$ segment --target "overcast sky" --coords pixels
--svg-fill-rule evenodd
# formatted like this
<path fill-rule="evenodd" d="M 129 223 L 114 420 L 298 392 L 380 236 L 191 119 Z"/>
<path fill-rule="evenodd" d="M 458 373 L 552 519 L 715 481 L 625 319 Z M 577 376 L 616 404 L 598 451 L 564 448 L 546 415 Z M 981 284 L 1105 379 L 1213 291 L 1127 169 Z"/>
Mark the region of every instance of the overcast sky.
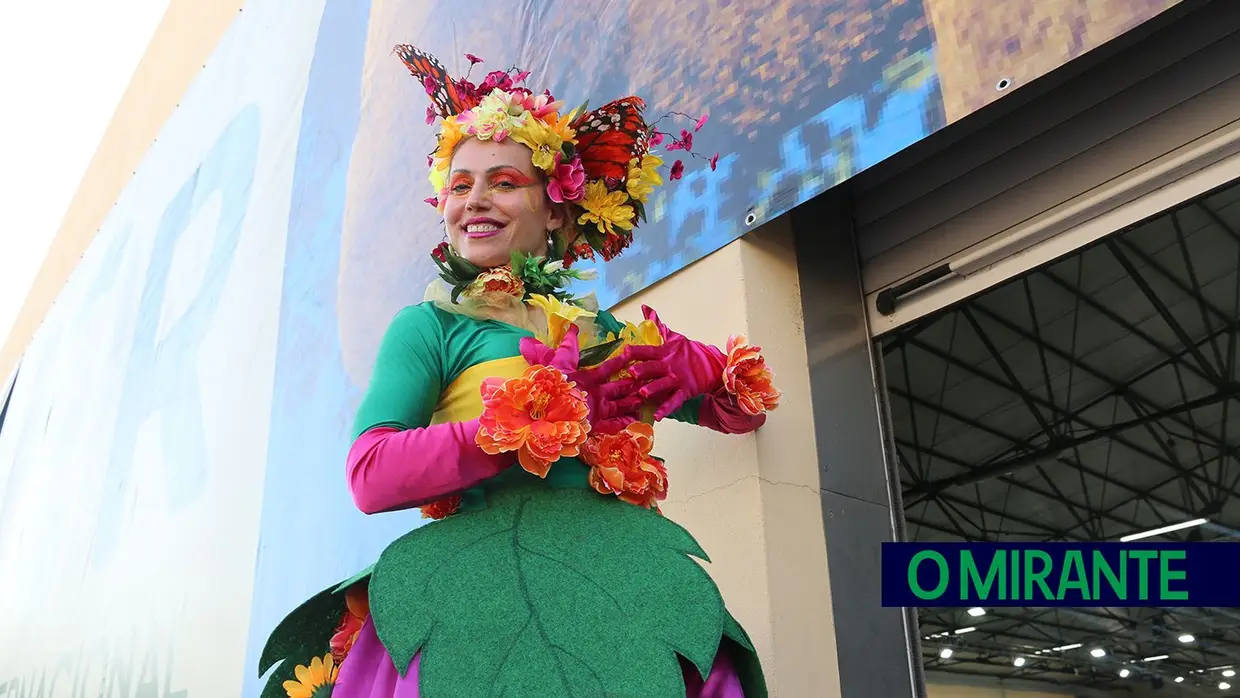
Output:
<path fill-rule="evenodd" d="M 168 4 L 168 0 L 18 0 L 0 3 L 0 94 L 4 97 L 0 111 L 0 344 L 6 339 L 79 183 L 144 52 Z"/>

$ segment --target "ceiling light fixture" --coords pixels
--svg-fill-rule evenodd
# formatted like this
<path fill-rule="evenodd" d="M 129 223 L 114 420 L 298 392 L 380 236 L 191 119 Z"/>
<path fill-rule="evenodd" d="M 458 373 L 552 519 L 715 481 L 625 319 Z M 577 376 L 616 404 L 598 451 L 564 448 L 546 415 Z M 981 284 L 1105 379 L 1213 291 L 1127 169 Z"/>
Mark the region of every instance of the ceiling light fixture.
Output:
<path fill-rule="evenodd" d="M 1144 658 L 1142 661 L 1149 662 L 1159 661 L 1167 659 L 1169 655 L 1158 655 Z"/>
<path fill-rule="evenodd" d="M 1225 682 L 1221 682 L 1218 686 L 1219 690 L 1228 690 L 1232 687 L 1229 683 Z"/>
<path fill-rule="evenodd" d="M 950 648 L 943 648 L 939 654 L 940 658 L 947 659 L 951 657 L 954 651 Z"/>
<path fill-rule="evenodd" d="M 968 633 L 974 631 L 978 628 L 971 626 L 969 627 L 961 628 L 954 631 L 957 635 Z"/>
<path fill-rule="evenodd" d="M 1130 670 L 1126 668 L 1124 668 L 1119 672 L 1119 676 L 1122 678 L 1127 678 L 1130 674 Z"/>
<path fill-rule="evenodd" d="M 1104 657 L 1106 655 L 1106 651 L 1101 648 L 1095 648 L 1090 651 L 1090 653 L 1093 657 L 1098 658 Z"/>
<path fill-rule="evenodd" d="M 1053 648 L 1053 651 L 1066 651 L 1082 647 L 1082 643 L 1076 643 L 1072 644 L 1064 645 L 1057 647 Z"/>
<path fill-rule="evenodd" d="M 1237 674 L 1234 670 L 1230 669 L 1222 671 L 1222 676 L 1227 677 L 1233 677 Z"/>
<path fill-rule="evenodd" d="M 1175 682 L 1177 683 L 1181 683 L 1185 680 L 1183 676 L 1180 676 L 1175 678 Z"/>
<path fill-rule="evenodd" d="M 1016 657 L 1013 662 L 1015 667 L 1022 667 L 1026 663 L 1026 659 L 1023 657 Z"/>
<path fill-rule="evenodd" d="M 1195 636 L 1186 633 L 1178 637 L 1179 642 L 1187 644 L 1187 643 L 1191 643 L 1195 641 Z"/>
<path fill-rule="evenodd" d="M 973 617 L 980 617 L 986 615 L 986 610 L 981 607 L 975 607 L 968 609 L 967 614 Z"/>
<path fill-rule="evenodd" d="M 1157 536 L 1176 531 L 1203 525 L 1209 522 L 1207 518 L 1199 518 L 1188 521 L 1172 524 L 1149 530 L 1125 535 L 1120 538 L 1120 542 L 1129 542 L 1146 538 Z"/>

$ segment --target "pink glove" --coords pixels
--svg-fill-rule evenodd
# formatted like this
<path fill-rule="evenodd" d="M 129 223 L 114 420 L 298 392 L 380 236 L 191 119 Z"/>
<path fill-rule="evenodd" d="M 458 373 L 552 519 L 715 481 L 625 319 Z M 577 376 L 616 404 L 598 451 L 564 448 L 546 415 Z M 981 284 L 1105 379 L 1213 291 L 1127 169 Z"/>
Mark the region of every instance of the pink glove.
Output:
<path fill-rule="evenodd" d="M 664 419 L 690 399 L 703 395 L 712 395 L 723 390 L 723 373 L 728 359 L 723 351 L 713 346 L 691 340 L 665 326 L 652 308 L 642 305 L 643 317 L 654 323 L 663 339 L 662 346 L 629 346 L 616 358 L 631 361 L 641 361 L 664 364 L 669 374 L 644 385 L 639 392 L 642 398 L 660 404 L 653 415 L 656 420 Z"/>
<path fill-rule="evenodd" d="M 515 462 L 515 454 L 487 455 L 474 443 L 480 422 L 476 419 L 466 422 L 441 424 L 406 430 L 384 427 L 370 429 L 357 438 L 350 449 L 347 460 L 347 481 L 356 506 L 364 513 L 370 514 L 418 507 L 470 488 L 498 474 Z"/>
<path fill-rule="evenodd" d="M 623 430 L 627 425 L 638 421 L 644 400 L 639 391 L 642 386 L 669 376 L 666 364 L 660 361 L 644 361 L 628 366 L 631 359 L 621 355 L 590 368 L 579 369 L 579 328 L 571 324 L 560 346 L 552 348 L 532 337 L 524 337 L 520 343 L 521 355 L 532 365 L 550 366 L 559 369 L 586 394 L 591 430 L 611 434 Z M 612 381 L 608 378 L 626 367 L 633 378 Z"/>

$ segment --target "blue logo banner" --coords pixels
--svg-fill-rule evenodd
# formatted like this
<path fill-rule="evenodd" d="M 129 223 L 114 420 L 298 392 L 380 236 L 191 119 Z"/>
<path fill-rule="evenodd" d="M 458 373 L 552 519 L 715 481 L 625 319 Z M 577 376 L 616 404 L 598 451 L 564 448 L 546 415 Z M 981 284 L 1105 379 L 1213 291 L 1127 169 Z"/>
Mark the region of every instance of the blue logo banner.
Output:
<path fill-rule="evenodd" d="M 1062 606 L 1093 607 L 1178 606 L 1187 607 L 1240 607 L 1240 543 L 1224 542 L 1194 543 L 1096 543 L 884 543 L 882 547 L 882 605 L 898 607 L 939 607 L 1004 606 L 1045 607 Z"/>

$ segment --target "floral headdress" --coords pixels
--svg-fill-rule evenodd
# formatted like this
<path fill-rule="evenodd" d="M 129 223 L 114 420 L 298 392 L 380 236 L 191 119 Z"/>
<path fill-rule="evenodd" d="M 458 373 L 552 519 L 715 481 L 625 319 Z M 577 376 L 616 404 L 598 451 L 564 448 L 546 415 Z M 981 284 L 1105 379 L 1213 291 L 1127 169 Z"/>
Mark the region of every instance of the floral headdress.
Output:
<path fill-rule="evenodd" d="M 645 205 L 654 189 L 665 182 L 660 170 L 665 161 L 650 150 L 670 137 L 669 151 L 683 151 L 691 157 L 702 158 L 692 148 L 693 135 L 708 120 L 675 113 L 695 123 L 677 136 L 659 131 L 642 117 L 646 102 L 632 95 L 587 112 L 585 105 L 561 115 L 562 104 L 547 91 L 537 94 L 522 85 L 530 73 L 515 68 L 487 73 L 482 83 L 475 86 L 467 77 L 454 81 L 436 58 L 410 45 L 398 45 L 393 49 L 414 76 L 420 80 L 434 103 L 425 113 L 428 125 L 440 120 L 437 148 L 427 159 L 435 195 L 426 201 L 443 211 L 448 170 L 455 149 L 465 137 L 499 141 L 511 139 L 531 149 L 533 165 L 547 175 L 547 192 L 552 201 L 569 204 L 572 217 L 552 238 L 552 259 L 566 268 L 579 259 L 601 255 L 605 262 L 613 259 L 632 243 L 634 229 L 646 219 Z M 678 159 L 668 169 L 668 180 L 680 179 L 685 165 Z M 471 68 L 483 60 L 467 53 Z M 714 170 L 718 157 L 704 158 Z"/>

